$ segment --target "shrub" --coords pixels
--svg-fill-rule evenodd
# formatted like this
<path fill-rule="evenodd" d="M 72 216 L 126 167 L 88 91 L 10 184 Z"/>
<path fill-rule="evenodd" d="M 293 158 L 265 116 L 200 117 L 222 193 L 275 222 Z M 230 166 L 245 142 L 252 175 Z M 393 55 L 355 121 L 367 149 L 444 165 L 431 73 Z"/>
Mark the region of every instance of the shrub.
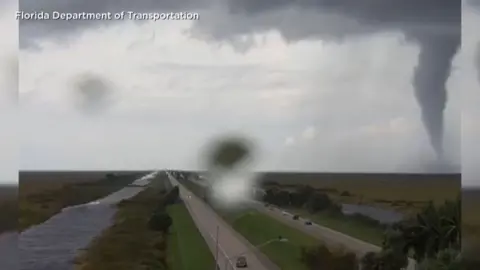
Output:
<path fill-rule="evenodd" d="M 362 270 L 399 270 L 405 267 L 408 263 L 407 256 L 397 250 L 393 249 L 388 249 L 377 253 L 375 252 L 368 252 L 362 257 L 361 262 Z"/>
<path fill-rule="evenodd" d="M 428 258 L 420 263 L 418 269 L 421 270 L 458 270 L 465 269 L 462 264 L 461 258 L 460 257 L 459 250 L 447 249 L 441 251 L 437 254 L 436 258 Z"/>
<path fill-rule="evenodd" d="M 155 231 L 160 231 L 164 233 L 168 233 L 168 231 L 173 222 L 171 217 L 166 212 L 162 211 L 155 211 L 152 215 L 149 220 L 149 228 Z"/>
<path fill-rule="evenodd" d="M 310 213 L 314 213 L 320 211 L 325 210 L 332 206 L 333 203 L 331 199 L 330 199 L 328 195 L 321 193 L 314 193 L 308 200 L 306 204 L 307 209 Z"/>
<path fill-rule="evenodd" d="M 333 270 L 355 270 L 359 269 L 359 267 L 355 253 L 347 252 L 343 250 L 338 250 L 337 252 L 333 252 L 323 245 L 320 245 L 315 247 L 303 247 L 301 250 L 301 259 L 304 264 L 310 269 L 314 270 L 318 269 Z"/>

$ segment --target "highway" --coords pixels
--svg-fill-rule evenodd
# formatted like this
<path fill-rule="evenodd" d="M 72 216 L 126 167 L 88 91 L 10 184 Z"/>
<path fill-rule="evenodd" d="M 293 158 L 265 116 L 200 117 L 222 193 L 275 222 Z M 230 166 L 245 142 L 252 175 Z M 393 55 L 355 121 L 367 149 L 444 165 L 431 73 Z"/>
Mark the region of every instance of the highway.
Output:
<path fill-rule="evenodd" d="M 252 250 L 252 246 L 236 232 L 202 200 L 183 187 L 172 175 L 167 172 L 169 180 L 173 186 L 178 186 L 180 191 L 180 196 L 184 202 L 197 227 L 206 241 L 214 256 L 217 253 L 216 244 L 217 227 L 218 229 L 218 261 L 219 269 L 224 270 L 230 270 L 237 269 L 235 265 L 236 259 L 235 257 L 243 253 L 247 259 L 248 269 L 261 270 L 275 270 L 279 269 L 262 254 L 259 258 L 257 253 Z"/>
<path fill-rule="evenodd" d="M 362 257 L 366 253 L 371 251 L 376 252 L 381 251 L 381 247 L 374 245 L 350 236 L 312 222 L 312 225 L 304 225 L 307 220 L 301 217 L 297 220 L 294 220 L 292 214 L 277 207 L 270 206 L 266 208 L 263 203 L 251 200 L 251 205 L 253 208 L 284 223 L 305 233 L 321 241 L 330 246 L 342 246 Z M 415 270 L 415 261 L 410 259 L 407 270 Z M 200 184 L 201 186 L 206 187 L 206 183 L 195 181 L 196 184 Z"/>

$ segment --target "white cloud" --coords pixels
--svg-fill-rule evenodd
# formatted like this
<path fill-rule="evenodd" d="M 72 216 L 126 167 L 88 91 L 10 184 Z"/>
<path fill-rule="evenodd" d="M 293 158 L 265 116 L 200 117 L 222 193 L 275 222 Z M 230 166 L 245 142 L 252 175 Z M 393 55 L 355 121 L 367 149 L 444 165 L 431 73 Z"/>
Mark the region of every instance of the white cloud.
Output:
<path fill-rule="evenodd" d="M 313 126 L 309 126 L 303 131 L 301 135 L 303 139 L 310 140 L 314 138 L 315 138 L 316 134 L 316 128 Z"/>
<path fill-rule="evenodd" d="M 68 43 L 41 42 L 41 50 L 23 50 L 20 56 L 23 129 L 21 156 L 22 169 L 156 168 L 173 167 L 185 168 L 198 166 L 200 151 L 208 138 L 223 132 L 239 130 L 255 139 L 259 148 L 260 168 L 273 169 L 321 170 L 403 171 L 422 170 L 423 164 L 434 158 L 420 120 L 420 114 L 410 83 L 418 52 L 416 46 L 404 42 L 402 36 L 396 33 L 380 34 L 353 39 L 340 44 L 309 40 L 288 44 L 274 31 L 269 32 L 258 46 L 242 54 L 225 45 L 218 46 L 190 38 L 185 31 L 192 22 L 176 22 L 137 24 L 130 22 L 86 30 Z M 111 82 L 111 101 L 101 115 L 83 116 L 76 109 L 73 83 L 77 77 L 88 71 Z M 449 83 L 451 96 L 446 114 L 446 147 L 451 160 L 460 161 L 459 100 L 453 90 L 458 88 L 459 81 Z M 296 137 L 309 138 L 297 142 Z"/>
<path fill-rule="evenodd" d="M 285 145 L 287 146 L 294 145 L 296 141 L 294 137 L 287 137 L 285 140 Z"/>

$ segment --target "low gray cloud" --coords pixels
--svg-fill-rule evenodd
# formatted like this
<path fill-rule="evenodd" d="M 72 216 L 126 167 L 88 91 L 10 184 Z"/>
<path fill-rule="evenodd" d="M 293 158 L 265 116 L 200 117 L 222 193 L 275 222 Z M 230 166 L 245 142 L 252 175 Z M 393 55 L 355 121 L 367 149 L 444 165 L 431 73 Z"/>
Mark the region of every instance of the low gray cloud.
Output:
<path fill-rule="evenodd" d="M 475 60 L 475 64 L 477 69 L 477 76 L 479 83 L 480 81 L 480 42 L 477 46 L 476 56 L 474 62 Z"/>

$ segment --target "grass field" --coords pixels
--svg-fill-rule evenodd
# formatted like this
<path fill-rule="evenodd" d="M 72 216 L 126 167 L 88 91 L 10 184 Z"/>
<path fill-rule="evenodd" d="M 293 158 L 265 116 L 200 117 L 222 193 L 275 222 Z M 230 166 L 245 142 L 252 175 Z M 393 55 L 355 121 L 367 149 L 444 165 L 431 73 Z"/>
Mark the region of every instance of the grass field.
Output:
<path fill-rule="evenodd" d="M 283 188 L 292 189 L 299 185 L 309 185 L 328 194 L 331 198 L 340 203 L 366 204 L 386 209 L 390 209 L 408 214 L 414 213 L 426 205 L 430 200 L 437 204 L 441 204 L 448 199 L 454 199 L 461 194 L 461 174 L 401 174 L 347 173 L 281 173 L 264 173 L 260 178 L 260 182 L 263 186 L 273 182 L 280 184 Z M 351 195 L 349 196 L 341 196 L 347 192 Z"/>
<path fill-rule="evenodd" d="M 233 228 L 247 239 L 254 246 L 262 244 L 279 236 L 286 238 L 288 242 L 274 242 L 259 248 L 273 262 L 282 269 L 292 269 L 305 270 L 307 269 L 300 259 L 302 246 L 314 246 L 320 244 L 320 242 L 304 233 L 280 222 L 255 210 L 248 209 L 248 210 L 226 213 L 222 213 L 222 216 L 231 224 Z"/>
<path fill-rule="evenodd" d="M 332 216 L 331 214 L 324 212 L 317 213 L 315 214 L 311 214 L 307 211 L 303 209 L 289 209 L 290 212 L 297 214 L 301 216 L 310 220 L 315 223 L 334 230 L 353 237 L 372 244 L 379 246 L 381 246 L 383 241 L 385 229 L 378 227 L 370 226 L 356 219 L 351 218 L 346 216 Z"/>
<path fill-rule="evenodd" d="M 106 174 L 113 173 L 119 176 L 126 175 L 130 175 L 134 173 L 142 175 L 149 173 L 148 171 L 19 171 L 19 197 L 27 196 L 32 193 L 37 193 L 54 189 L 58 189 L 67 184 L 74 184 L 90 182 L 94 182 L 104 178 Z"/>
<path fill-rule="evenodd" d="M 173 224 L 168 237 L 168 253 L 167 260 L 170 270 L 210 269 L 214 269 L 215 261 L 205 241 L 198 230 L 185 206 L 182 204 L 168 206 L 167 210 L 173 221 Z"/>
<path fill-rule="evenodd" d="M 19 181 L 19 229 L 24 230 L 33 225 L 42 223 L 57 213 L 63 208 L 68 206 L 81 204 L 96 200 L 105 196 L 122 188 L 146 173 L 144 172 L 121 172 L 112 178 L 106 178 L 107 173 L 112 172 L 96 172 L 20 172 Z"/>

